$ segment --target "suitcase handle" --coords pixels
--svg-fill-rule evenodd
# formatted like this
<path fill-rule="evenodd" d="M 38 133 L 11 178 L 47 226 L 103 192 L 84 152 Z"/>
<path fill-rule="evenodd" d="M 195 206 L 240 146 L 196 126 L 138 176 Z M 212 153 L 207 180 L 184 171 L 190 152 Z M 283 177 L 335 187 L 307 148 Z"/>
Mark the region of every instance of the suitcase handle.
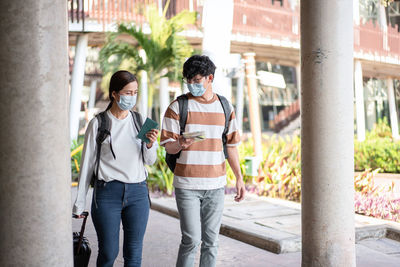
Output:
<path fill-rule="evenodd" d="M 77 254 L 79 254 L 80 250 L 83 240 L 84 233 L 87 219 L 89 214 L 89 212 L 85 211 L 86 212 L 82 212 L 81 216 L 82 215 L 84 216 L 81 228 L 78 244 L 77 250 Z M 78 218 L 78 216 L 77 215 L 73 215 L 74 218 Z"/>
<path fill-rule="evenodd" d="M 82 212 L 81 216 L 88 217 L 89 213 L 88 211 L 83 211 L 85 212 Z M 78 219 L 79 219 L 78 215 L 74 214 L 72 214 L 72 217 Z"/>

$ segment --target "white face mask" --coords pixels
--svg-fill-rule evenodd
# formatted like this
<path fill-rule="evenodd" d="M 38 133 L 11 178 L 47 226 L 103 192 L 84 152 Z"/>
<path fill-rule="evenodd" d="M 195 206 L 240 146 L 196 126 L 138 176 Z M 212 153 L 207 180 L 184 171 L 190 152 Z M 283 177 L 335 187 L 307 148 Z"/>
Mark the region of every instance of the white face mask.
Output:
<path fill-rule="evenodd" d="M 193 96 L 201 96 L 205 93 L 206 89 L 203 85 L 203 83 L 196 83 L 190 84 L 188 83 L 187 85 L 188 89 Z"/>
<path fill-rule="evenodd" d="M 137 94 L 133 95 L 120 95 L 120 98 L 118 102 L 117 100 L 117 104 L 121 110 L 128 110 L 132 109 L 135 105 L 137 100 Z"/>

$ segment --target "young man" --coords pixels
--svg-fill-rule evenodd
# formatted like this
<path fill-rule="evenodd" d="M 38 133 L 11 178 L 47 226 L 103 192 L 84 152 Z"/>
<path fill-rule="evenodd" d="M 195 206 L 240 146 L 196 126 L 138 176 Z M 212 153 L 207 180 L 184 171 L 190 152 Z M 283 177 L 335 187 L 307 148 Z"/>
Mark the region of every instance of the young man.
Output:
<path fill-rule="evenodd" d="M 164 146 L 169 154 L 181 153 L 176 162 L 174 173 L 174 183 L 177 205 L 180 216 L 180 222 L 182 237 L 176 267 L 193 267 L 198 246 L 201 242 L 200 267 L 211 267 L 216 265 L 216 261 L 218 246 L 218 236 L 222 217 L 224 201 L 224 187 L 226 183 L 226 170 L 222 136 L 225 126 L 225 113 L 217 95 L 213 93 L 212 83 L 216 67 L 207 56 L 194 55 L 187 60 L 183 67 L 183 76 L 190 92 L 187 94 L 188 100 L 187 118 L 184 132 L 205 131 L 205 139 L 197 142 L 192 139 L 183 138 L 180 134 L 179 113 L 179 105 L 177 100 L 173 101 L 167 109 L 163 122 L 160 144 Z M 244 199 L 245 189 L 240 169 L 237 148 L 240 138 L 236 123 L 234 109 L 230 103 L 229 129 L 227 133 L 227 142 L 228 161 L 236 177 L 236 185 L 237 193 L 234 199 L 239 202 Z"/>

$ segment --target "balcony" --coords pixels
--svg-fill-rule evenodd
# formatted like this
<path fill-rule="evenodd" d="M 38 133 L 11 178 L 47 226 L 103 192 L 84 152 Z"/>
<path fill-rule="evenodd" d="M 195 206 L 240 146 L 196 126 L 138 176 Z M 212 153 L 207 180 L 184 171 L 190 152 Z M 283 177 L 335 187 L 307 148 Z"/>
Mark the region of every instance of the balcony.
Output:
<path fill-rule="evenodd" d="M 231 51 L 235 53 L 241 53 L 249 50 L 256 51 L 260 61 L 264 58 L 276 63 L 291 65 L 299 64 L 300 34 L 300 17 L 299 6 L 291 6 L 287 0 L 282 3 L 278 2 L 254 0 L 234 0 L 234 13 L 232 35 L 232 44 Z M 146 5 L 153 4 L 158 5 L 165 1 L 143 0 L 68 0 L 69 28 L 71 33 L 87 32 L 98 33 L 102 36 L 95 45 L 100 45 L 104 37 L 104 32 L 115 30 L 116 23 L 123 22 L 134 22 L 140 25 L 146 25 L 145 12 Z M 379 64 L 385 64 L 400 65 L 400 36 L 397 27 L 388 26 L 387 31 L 370 22 L 358 25 L 354 25 L 354 46 L 355 58 Z M 193 0 L 172 0 L 166 15 L 171 16 L 185 9 L 197 11 L 199 15 L 198 27 L 193 27 L 188 37 L 197 39 L 197 45 L 202 36 L 201 30 L 201 18 L 203 1 Z M 366 72 L 377 73 L 382 68 L 375 66 L 366 66 Z M 391 75 L 398 70 L 387 70 L 382 70 L 382 75 Z"/>

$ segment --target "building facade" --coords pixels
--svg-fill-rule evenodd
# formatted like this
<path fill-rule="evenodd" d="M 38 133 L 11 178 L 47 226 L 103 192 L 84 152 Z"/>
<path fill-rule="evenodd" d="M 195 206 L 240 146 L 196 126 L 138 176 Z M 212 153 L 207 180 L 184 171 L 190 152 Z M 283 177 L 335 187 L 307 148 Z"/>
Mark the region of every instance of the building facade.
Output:
<path fill-rule="evenodd" d="M 234 0 L 229 52 L 219 67 L 230 84 L 221 92 L 230 98 L 237 109 L 239 122 L 245 132 L 250 130 L 250 124 L 246 83 L 242 78 L 245 66 L 243 54 L 249 52 L 255 53 L 260 122 L 262 131 L 281 131 L 299 116 L 300 68 L 300 1 L 296 0 L 281 1 L 267 0 Z M 355 130 L 360 141 L 364 139 L 366 130 L 371 130 L 376 122 L 385 118 L 392 127 L 394 137 L 398 137 L 398 127 L 400 100 L 400 35 L 398 29 L 396 11 L 400 9 L 400 2 L 395 2 L 386 8 L 380 5 L 378 0 L 365 1 L 354 0 L 353 10 L 355 83 L 354 90 Z M 69 0 L 69 42 L 71 47 L 75 47 L 80 36 L 84 35 L 88 37 L 87 46 L 90 51 L 98 51 L 105 41 L 107 32 L 116 30 L 116 22 L 133 22 L 146 28 L 146 22 L 144 11 L 147 5 L 153 4 L 163 9 L 166 1 L 125 0 L 119 1 L 103 0 L 83 1 Z M 171 0 L 166 16 L 172 16 L 185 9 L 198 12 L 197 27 L 190 27 L 184 33 L 194 48 L 199 51 L 204 50 L 203 40 L 207 27 L 202 20 L 207 11 L 204 7 L 207 1 L 195 0 Z M 93 77 L 99 75 L 98 70 L 92 74 L 88 70 L 85 79 L 85 86 L 93 88 Z M 182 91 L 171 86 L 170 100 Z M 154 109 L 159 109 L 158 101 L 154 101 Z M 237 101 L 237 97 L 244 95 L 244 101 Z M 299 127 L 299 119 L 296 120 L 294 128 Z M 101 82 L 96 82 L 98 88 Z"/>

